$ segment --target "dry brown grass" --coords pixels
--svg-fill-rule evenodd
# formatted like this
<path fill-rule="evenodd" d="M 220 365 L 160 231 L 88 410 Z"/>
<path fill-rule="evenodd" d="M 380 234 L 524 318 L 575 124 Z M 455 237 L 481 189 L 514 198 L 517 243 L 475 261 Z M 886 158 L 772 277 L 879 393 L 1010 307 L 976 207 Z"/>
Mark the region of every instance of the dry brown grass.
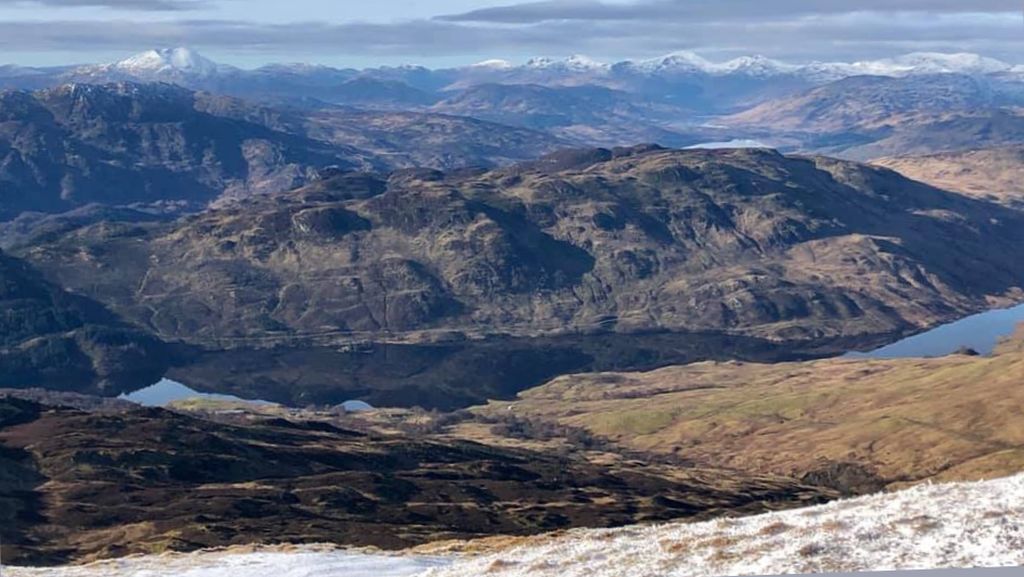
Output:
<path fill-rule="evenodd" d="M 962 152 L 948 153 L 924 156 L 887 158 L 878 160 L 874 164 L 892 169 L 907 177 L 947 190 L 986 200 L 998 202 L 1014 207 L 1024 208 L 1024 147 L 1015 146 Z"/>
<path fill-rule="evenodd" d="M 1024 420 L 1020 419 L 1019 407 L 1024 406 L 1024 330 L 992 357 L 951 356 L 937 359 L 860 360 L 842 359 L 770 365 L 739 363 L 701 363 L 644 373 L 621 374 L 615 379 L 616 399 L 603 394 L 607 386 L 590 382 L 596 378 L 606 383 L 608 375 L 563 377 L 523 394 L 515 404 L 516 414 L 581 427 L 630 448 L 644 451 L 671 453 L 698 463 L 767 474 L 799 475 L 830 462 L 856 462 L 869 466 L 896 488 L 923 480 L 958 481 L 996 478 L 1024 470 Z M 508 402 L 478 410 L 483 411 L 507 410 Z"/>
<path fill-rule="evenodd" d="M 800 556 L 807 558 L 812 557 L 816 557 L 823 554 L 828 550 L 823 545 L 816 543 L 810 543 L 800 548 L 798 552 Z"/>
<path fill-rule="evenodd" d="M 794 527 L 782 522 L 775 522 L 762 528 L 759 534 L 767 536 L 775 536 L 783 534 L 790 531 Z"/>

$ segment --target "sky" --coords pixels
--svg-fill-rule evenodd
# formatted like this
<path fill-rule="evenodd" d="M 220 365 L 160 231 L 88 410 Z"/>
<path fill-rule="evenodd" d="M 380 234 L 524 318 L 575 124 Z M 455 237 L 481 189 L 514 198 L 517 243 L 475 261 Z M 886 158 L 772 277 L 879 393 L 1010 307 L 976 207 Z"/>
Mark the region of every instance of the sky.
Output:
<path fill-rule="evenodd" d="M 973 52 L 1024 64 L 1024 17 L 1021 0 L 545 0 L 529 2 L 505 0 L 0 0 L 0 62 L 37 65 L 114 61 L 149 48 L 187 46 L 221 62 L 247 67 L 273 62 L 305 62 L 352 67 L 415 64 L 437 67 L 497 58 L 520 61 L 537 56 L 562 57 L 580 53 L 605 61 L 652 57 L 676 51 L 694 51 L 714 60 L 757 54 L 794 62 L 873 59 L 918 51 Z"/>

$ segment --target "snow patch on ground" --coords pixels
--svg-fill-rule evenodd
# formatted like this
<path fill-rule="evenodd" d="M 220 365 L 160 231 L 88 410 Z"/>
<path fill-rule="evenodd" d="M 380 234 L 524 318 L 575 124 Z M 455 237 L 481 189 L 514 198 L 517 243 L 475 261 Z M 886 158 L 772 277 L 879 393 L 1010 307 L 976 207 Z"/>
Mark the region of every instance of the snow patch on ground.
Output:
<path fill-rule="evenodd" d="M 1024 565 L 1024 475 L 1000 480 L 969 484 L 923 485 L 905 491 L 831 503 L 823 506 L 738 519 L 726 519 L 694 524 L 678 523 L 607 530 L 575 530 L 562 535 L 525 539 L 522 544 L 475 557 L 408 557 L 358 554 L 321 546 L 254 549 L 134 558 L 82 567 L 51 569 L 8 569 L 8 577 L 478 577 L 702 577 L 1020 566 Z"/>
<path fill-rule="evenodd" d="M 315 547 L 284 550 L 208 552 L 182 555 L 167 555 L 131 558 L 76 567 L 36 569 L 9 568 L 4 573 L 10 577 L 414 577 L 431 568 L 452 562 L 437 558 L 421 558 L 357 554 Z"/>
<path fill-rule="evenodd" d="M 694 577 L 792 574 L 956 568 L 1024 566 L 1024 475 L 1007 479 L 973 484 L 927 485 L 900 492 L 831 503 L 823 506 L 733 520 L 576 532 L 425 572 L 424 577 L 652 577 Z"/>
<path fill-rule="evenodd" d="M 769 149 L 773 147 L 759 140 L 743 139 L 735 139 L 727 141 L 706 142 L 686 147 L 686 149 L 694 150 L 699 149 L 709 150 L 724 149 L 737 149 L 746 148 Z"/>

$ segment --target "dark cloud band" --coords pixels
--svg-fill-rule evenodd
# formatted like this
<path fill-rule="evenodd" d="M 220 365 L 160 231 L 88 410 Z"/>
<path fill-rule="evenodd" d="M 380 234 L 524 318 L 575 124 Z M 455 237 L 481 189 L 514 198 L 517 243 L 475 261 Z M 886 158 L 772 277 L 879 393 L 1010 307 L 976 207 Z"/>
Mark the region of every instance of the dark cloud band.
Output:
<path fill-rule="evenodd" d="M 596 0 L 548 0 L 548 1 L 513 4 L 476 10 L 460 14 L 440 16 L 441 21 L 516 24 L 529 24 L 561 20 L 584 21 L 630 21 L 664 19 L 686 19 L 691 22 L 730 21 L 764 18 L 776 20 L 805 16 L 867 12 L 973 13 L 1013 12 L 1021 10 L 1021 4 L 1015 0 L 974 0 L 967 2 L 960 0 L 860 0 L 856 2 L 845 0 L 652 0 L 628 4 L 611 4 Z"/>
<path fill-rule="evenodd" d="M 7 6 L 32 6 L 30 5 L 53 7 L 100 7 L 125 10 L 164 12 L 196 10 L 208 6 L 207 0 L 0 0 L 0 7 Z"/>
<path fill-rule="evenodd" d="M 1004 2 L 978 0 L 970 13 L 958 12 L 950 2 L 948 12 L 913 10 L 922 3 L 905 0 L 888 1 L 900 10 L 777 14 L 771 18 L 753 15 L 713 18 L 645 17 L 633 14 L 628 26 L 612 18 L 558 18 L 523 24 L 454 21 L 450 19 L 421 20 L 389 23 L 345 23 L 303 22 L 280 24 L 221 20 L 121 21 L 0 21 L 0 51 L 11 53 L 118 51 L 133 52 L 146 47 L 182 45 L 252 54 L 266 54 L 268 60 L 284 56 L 316 59 L 322 55 L 363 58 L 381 56 L 417 61 L 430 58 L 507 57 L 511 55 L 562 55 L 584 53 L 600 57 L 647 57 L 677 50 L 695 50 L 717 58 L 756 53 L 796 61 L 874 58 L 921 50 L 977 52 L 1017 62 L 1024 44 L 1024 26 L 1019 13 L 1003 12 Z M 669 2 L 648 3 L 638 8 L 667 7 Z M 839 3 L 823 0 L 814 5 L 836 8 Z M 793 0 L 779 0 L 767 4 L 781 8 Z M 929 0 L 928 4 L 943 7 L 946 0 Z M 862 5 L 874 6 L 879 0 L 866 0 Z"/>

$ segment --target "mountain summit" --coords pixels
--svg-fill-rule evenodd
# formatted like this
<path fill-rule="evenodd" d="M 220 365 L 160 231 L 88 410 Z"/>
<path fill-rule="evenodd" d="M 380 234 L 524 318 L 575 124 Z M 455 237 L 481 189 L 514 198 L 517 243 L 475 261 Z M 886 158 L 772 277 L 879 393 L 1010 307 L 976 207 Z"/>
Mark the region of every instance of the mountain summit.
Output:
<path fill-rule="evenodd" d="M 132 73 L 164 73 L 172 71 L 206 76 L 216 73 L 222 66 L 202 56 L 197 52 L 185 47 L 176 48 L 156 49 L 140 53 L 114 64 L 113 68 Z"/>
<path fill-rule="evenodd" d="M 218 63 L 204 57 L 194 50 L 184 47 L 176 47 L 148 50 L 116 62 L 104 64 L 83 66 L 73 70 L 66 80 L 93 82 L 105 82 L 125 80 L 174 82 L 189 85 L 193 82 L 214 78 L 239 71 L 234 67 Z"/>

